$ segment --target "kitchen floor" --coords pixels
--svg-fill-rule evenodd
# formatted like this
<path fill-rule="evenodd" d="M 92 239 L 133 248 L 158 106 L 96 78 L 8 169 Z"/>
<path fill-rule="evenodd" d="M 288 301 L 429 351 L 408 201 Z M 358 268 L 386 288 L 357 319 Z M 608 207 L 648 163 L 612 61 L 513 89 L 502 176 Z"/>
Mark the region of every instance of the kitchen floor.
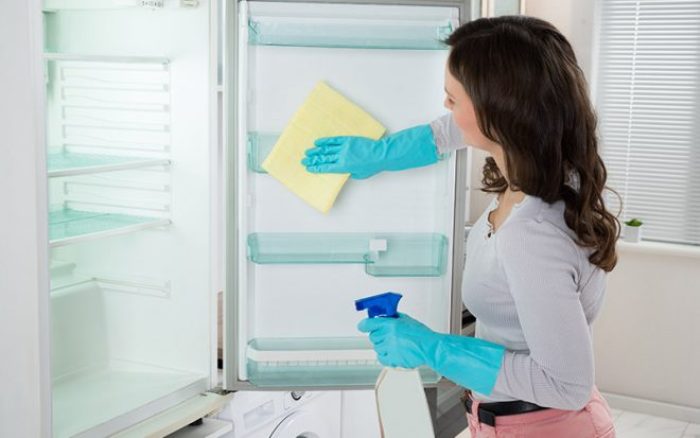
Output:
<path fill-rule="evenodd" d="M 700 438 L 700 424 L 689 423 L 681 421 L 627 411 L 612 409 L 617 434 L 617 438 Z M 462 432 L 467 426 L 464 409 L 461 405 L 457 404 L 438 417 L 437 424 L 437 438 L 453 438 Z M 470 436 L 467 433 L 465 438 Z"/>

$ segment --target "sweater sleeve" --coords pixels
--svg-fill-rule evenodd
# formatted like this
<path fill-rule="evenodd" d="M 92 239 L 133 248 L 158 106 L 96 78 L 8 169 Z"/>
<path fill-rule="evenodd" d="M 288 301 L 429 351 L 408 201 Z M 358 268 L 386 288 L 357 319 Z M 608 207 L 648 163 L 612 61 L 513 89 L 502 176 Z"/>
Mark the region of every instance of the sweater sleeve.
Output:
<path fill-rule="evenodd" d="M 460 131 L 453 119 L 452 113 L 448 113 L 441 117 L 432 121 L 430 124 L 438 151 L 439 154 L 448 153 L 460 149 L 466 148 L 467 146 L 464 142 Z"/>
<path fill-rule="evenodd" d="M 507 351 L 492 394 L 500 393 L 546 407 L 579 411 L 588 401 L 594 384 L 594 364 L 591 334 L 579 296 L 579 284 L 581 253 L 574 241 L 564 232 L 549 222 L 530 218 L 504 225 L 495 235 L 498 257 L 515 304 L 517 314 L 529 352 Z"/>

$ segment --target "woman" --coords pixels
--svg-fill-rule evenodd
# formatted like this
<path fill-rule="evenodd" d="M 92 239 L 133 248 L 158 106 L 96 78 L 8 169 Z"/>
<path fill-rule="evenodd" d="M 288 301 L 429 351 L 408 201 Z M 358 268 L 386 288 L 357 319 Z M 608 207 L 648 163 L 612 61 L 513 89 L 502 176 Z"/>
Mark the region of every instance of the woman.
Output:
<path fill-rule="evenodd" d="M 472 21 L 457 29 L 446 42 L 451 48 L 445 74 L 446 106 L 452 113 L 429 124 L 407 129 L 377 141 L 359 137 L 336 137 L 317 140 L 316 147 L 308 151 L 303 162 L 311 172 L 350 172 L 354 178 L 365 178 L 384 170 L 399 170 L 435 163 L 439 154 L 469 145 L 489 152 L 482 176 L 485 190 L 498 195 L 470 231 L 463 283 L 463 302 L 477 318 L 476 338 L 436 333 L 409 317 L 365 319 L 358 327 L 370 336 L 382 364 L 410 368 L 425 365 L 466 388 L 469 426 L 473 437 L 511 436 L 526 437 L 613 437 L 615 433 L 609 408 L 594 385 L 594 365 L 590 326 L 600 310 L 605 290 L 605 276 L 616 264 L 615 244 L 619 230 L 617 219 L 606 210 L 602 197 L 607 173 L 597 150 L 596 121 L 582 74 L 568 41 L 549 23 L 529 17 L 502 17 Z"/>

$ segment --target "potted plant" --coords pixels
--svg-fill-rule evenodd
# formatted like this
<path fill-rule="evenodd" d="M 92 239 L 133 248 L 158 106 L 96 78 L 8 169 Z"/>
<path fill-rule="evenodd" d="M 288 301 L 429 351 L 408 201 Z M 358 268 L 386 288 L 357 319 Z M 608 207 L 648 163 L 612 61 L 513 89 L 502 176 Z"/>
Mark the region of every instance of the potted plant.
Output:
<path fill-rule="evenodd" d="M 641 239 L 641 230 L 643 222 L 636 218 L 633 218 L 623 223 L 625 224 L 624 231 L 624 240 L 628 242 L 639 242 Z"/>

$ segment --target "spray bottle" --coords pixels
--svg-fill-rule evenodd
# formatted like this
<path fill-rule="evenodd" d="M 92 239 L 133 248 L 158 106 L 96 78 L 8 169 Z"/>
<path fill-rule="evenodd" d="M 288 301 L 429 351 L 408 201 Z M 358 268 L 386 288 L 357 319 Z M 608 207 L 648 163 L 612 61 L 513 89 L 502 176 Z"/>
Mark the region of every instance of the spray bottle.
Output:
<path fill-rule="evenodd" d="M 421 379 L 417 369 L 409 369 L 385 367 L 378 377 L 375 388 L 380 425 L 383 438 L 403 438 L 407 437 L 424 438 L 434 438 L 434 431 L 429 409 Z M 358 311 L 367 310 L 369 318 L 381 317 L 398 318 L 397 308 L 402 295 L 392 292 L 386 293 L 360 299 L 355 301 L 355 306 Z"/>

